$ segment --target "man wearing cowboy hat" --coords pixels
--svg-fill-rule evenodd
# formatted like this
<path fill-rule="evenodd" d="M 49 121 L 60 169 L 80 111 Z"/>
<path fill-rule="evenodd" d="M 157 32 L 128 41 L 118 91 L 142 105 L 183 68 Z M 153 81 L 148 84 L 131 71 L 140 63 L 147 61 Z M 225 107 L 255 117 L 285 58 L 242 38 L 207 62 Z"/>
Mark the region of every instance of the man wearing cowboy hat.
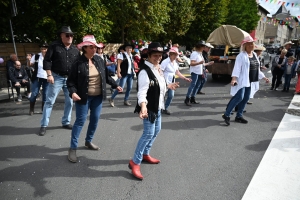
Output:
<path fill-rule="evenodd" d="M 288 51 L 286 55 L 287 58 L 291 56 L 293 56 L 293 52 L 292 52 L 291 48 L 294 43 L 293 43 L 290 41 L 287 42 L 283 45 L 286 50 Z"/>
<path fill-rule="evenodd" d="M 135 74 L 134 67 L 133 58 L 131 52 L 134 47 L 135 46 L 128 43 L 127 43 L 123 45 L 125 52 L 121 54 L 118 56 L 117 61 L 117 73 L 118 77 L 120 80 L 119 84 L 123 89 L 125 85 L 126 82 L 127 86 L 127 88 L 125 94 L 124 101 L 124 105 L 129 106 L 132 104 L 128 101 L 133 82 L 134 74 Z M 114 99 L 118 94 L 119 93 L 116 89 L 110 98 L 108 99 L 111 106 L 112 107 L 114 107 Z"/>
<path fill-rule="evenodd" d="M 202 87 L 203 87 L 207 80 L 207 75 L 208 71 L 205 66 L 210 65 L 214 63 L 214 61 L 209 62 L 208 56 L 208 52 L 209 53 L 211 48 L 215 48 L 209 43 L 205 43 L 205 45 L 204 49 L 202 53 L 202 55 L 205 61 L 205 64 L 203 66 L 203 78 L 200 86 L 198 90 L 197 94 L 203 94 L 203 95 L 206 93 L 202 92 L 201 91 Z"/>
<path fill-rule="evenodd" d="M 70 98 L 66 83 L 69 72 L 73 63 L 79 58 L 80 54 L 79 50 L 72 44 L 73 40 L 73 33 L 69 26 L 63 26 L 58 32 L 59 40 L 55 41 L 49 46 L 43 62 L 43 69 L 46 70 L 47 76 L 47 80 L 50 84 L 49 83 L 47 94 L 46 93 L 47 98 L 43 110 L 43 115 L 41 121 L 41 126 L 39 134 L 41 136 L 45 135 L 52 109 L 57 96 L 61 89 L 63 89 L 65 98 L 64 112 L 64 116 L 62 118 L 62 127 L 66 129 L 72 129 L 71 120 L 71 115 L 73 103 L 72 99 Z"/>

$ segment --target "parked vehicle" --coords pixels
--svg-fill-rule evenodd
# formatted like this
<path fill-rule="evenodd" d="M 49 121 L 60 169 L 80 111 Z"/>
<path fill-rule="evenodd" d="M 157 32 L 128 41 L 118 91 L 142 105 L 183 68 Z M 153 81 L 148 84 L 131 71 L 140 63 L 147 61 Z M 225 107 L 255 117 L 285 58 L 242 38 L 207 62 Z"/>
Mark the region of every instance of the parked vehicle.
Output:
<path fill-rule="evenodd" d="M 231 76 L 235 61 L 236 57 L 239 52 L 241 42 L 245 37 L 250 35 L 248 33 L 240 29 L 235 26 L 229 25 L 222 25 L 211 33 L 207 41 L 216 47 L 211 51 L 209 58 L 210 60 L 214 61 L 214 64 L 206 67 L 211 74 L 212 72 L 212 78 L 217 80 L 219 76 Z"/>

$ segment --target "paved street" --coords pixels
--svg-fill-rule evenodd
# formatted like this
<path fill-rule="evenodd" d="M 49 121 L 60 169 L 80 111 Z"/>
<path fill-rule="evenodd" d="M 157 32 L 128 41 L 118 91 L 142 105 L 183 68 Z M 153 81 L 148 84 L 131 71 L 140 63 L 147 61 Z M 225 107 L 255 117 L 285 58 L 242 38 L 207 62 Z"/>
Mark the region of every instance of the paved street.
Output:
<path fill-rule="evenodd" d="M 80 162 L 73 164 L 66 159 L 70 141 L 70 130 L 61 129 L 61 120 L 64 102 L 62 92 L 57 100 L 52 113 L 47 133 L 44 137 L 38 136 L 41 114 L 28 115 L 29 103 L 26 99 L 21 103 L 1 101 L 0 106 L 0 189 L 1 199 L 7 200 L 16 199 L 67 199 L 136 200 L 140 199 L 159 200 L 180 200 L 184 199 L 193 200 L 241 200 L 257 168 L 293 97 L 293 90 L 289 93 L 268 90 L 270 86 L 261 81 L 261 89 L 252 100 L 253 105 L 247 105 L 244 117 L 250 122 L 246 125 L 235 123 L 233 116 L 230 127 L 226 127 L 221 116 L 229 100 L 229 81 L 225 79 L 214 81 L 210 77 L 203 91 L 207 94 L 196 97 L 202 103 L 188 108 L 183 102 L 187 91 L 188 83 L 181 81 L 180 87 L 175 93 L 175 98 L 170 106 L 171 116 L 162 115 L 162 130 L 152 148 L 151 155 L 162 160 L 159 165 L 141 164 L 141 170 L 144 176 L 144 181 L 135 180 L 127 166 L 142 131 L 142 122 L 133 111 L 135 106 L 127 107 L 123 105 L 124 94 L 118 95 L 115 100 L 115 107 L 111 108 L 106 100 L 103 105 L 102 113 L 98 128 L 93 142 L 102 148 L 98 151 L 87 150 L 83 147 L 88 121 L 86 123 L 80 138 L 80 147 L 77 152 Z M 130 100 L 136 104 L 136 92 L 135 87 L 132 91 Z M 40 111 L 41 101 L 36 104 L 36 111 Z M 74 108 L 72 122 L 76 119 Z M 188 69 L 181 72 L 187 74 Z"/>

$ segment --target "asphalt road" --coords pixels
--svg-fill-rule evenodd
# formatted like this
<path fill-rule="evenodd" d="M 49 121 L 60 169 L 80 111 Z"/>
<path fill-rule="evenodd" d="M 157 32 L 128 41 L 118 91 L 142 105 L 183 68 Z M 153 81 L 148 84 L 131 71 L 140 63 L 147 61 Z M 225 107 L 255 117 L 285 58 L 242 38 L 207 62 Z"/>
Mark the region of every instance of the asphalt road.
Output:
<path fill-rule="evenodd" d="M 246 125 L 233 122 L 229 127 L 225 126 L 221 116 L 229 100 L 229 81 L 225 79 L 214 82 L 210 77 L 203 91 L 207 93 L 196 97 L 202 103 L 188 108 L 183 102 L 187 91 L 188 83 L 181 81 L 181 86 L 175 93 L 175 97 L 169 110 L 173 113 L 169 116 L 163 115 L 162 122 L 162 130 L 152 148 L 151 155 L 162 160 L 159 165 L 141 164 L 141 170 L 144 176 L 144 181 L 135 180 L 127 166 L 142 131 L 142 122 L 133 111 L 135 106 L 127 107 L 123 105 L 124 93 L 115 98 L 115 107 L 111 109 L 107 101 L 103 105 L 101 119 L 93 142 L 101 147 L 100 151 L 91 151 L 84 148 L 84 139 L 88 121 L 85 125 L 80 138 L 80 147 L 77 152 L 80 162 L 74 164 L 67 161 L 67 152 L 70 142 L 70 131 L 61 128 L 61 122 L 64 100 L 61 92 L 53 109 L 47 134 L 43 137 L 37 135 L 42 114 L 28 115 L 29 101 L 23 101 L 22 103 L 0 102 L 0 192 L 2 200 L 21 199 L 65 199 L 138 200 L 142 199 L 157 200 L 186 200 L 237 200 L 241 199 L 275 132 L 293 96 L 292 92 L 288 93 L 267 90 L 271 87 L 261 81 L 261 89 L 256 95 L 252 105 L 246 105 L 247 113 L 243 116 L 250 122 Z M 136 99 L 136 92 L 133 88 L 130 99 L 135 105 Z M 38 101 L 35 109 L 38 110 L 42 102 Z M 72 122 L 76 119 L 74 108 Z M 181 73 L 189 73 L 186 69 Z"/>

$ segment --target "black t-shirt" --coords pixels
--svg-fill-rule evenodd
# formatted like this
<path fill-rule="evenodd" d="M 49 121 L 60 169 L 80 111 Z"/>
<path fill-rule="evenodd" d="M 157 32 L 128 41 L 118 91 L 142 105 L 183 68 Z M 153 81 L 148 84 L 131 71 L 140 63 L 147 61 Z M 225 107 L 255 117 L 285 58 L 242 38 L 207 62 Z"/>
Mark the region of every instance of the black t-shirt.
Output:
<path fill-rule="evenodd" d="M 249 76 L 250 83 L 253 82 L 257 82 L 258 80 L 259 68 L 258 70 L 259 64 L 258 60 L 257 60 L 255 55 L 254 54 L 252 58 L 249 58 L 250 63 L 250 67 Z"/>

